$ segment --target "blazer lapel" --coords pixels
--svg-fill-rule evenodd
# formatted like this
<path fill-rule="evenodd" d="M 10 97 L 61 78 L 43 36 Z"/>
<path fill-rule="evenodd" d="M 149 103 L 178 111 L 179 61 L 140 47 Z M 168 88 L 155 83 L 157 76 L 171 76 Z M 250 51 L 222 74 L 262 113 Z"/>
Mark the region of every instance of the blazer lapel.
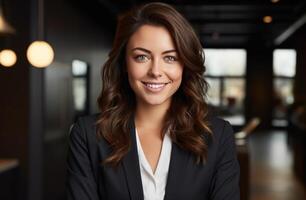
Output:
<path fill-rule="evenodd" d="M 176 197 L 178 196 L 178 191 L 184 190 L 183 185 L 186 173 L 187 168 L 190 161 L 191 156 L 185 151 L 180 148 L 174 143 L 172 141 L 172 146 L 171 155 L 168 174 L 167 182 L 165 191 L 165 195 L 164 200 L 177 199 Z"/>
<path fill-rule="evenodd" d="M 123 159 L 123 165 L 128 187 L 130 194 L 130 199 L 133 200 L 142 200 L 144 199 L 143 195 L 143 191 L 141 177 L 139 164 L 137 148 L 136 138 L 134 122 L 132 119 L 131 124 L 130 132 L 131 142 L 131 149 Z"/>
<path fill-rule="evenodd" d="M 188 153 L 180 148 L 174 143 L 172 141 L 172 147 L 169 168 L 164 200 L 176 199 L 178 193 L 182 188 L 185 177 L 185 173 L 192 156 Z M 131 149 L 123 159 L 122 163 L 123 163 L 124 172 L 126 177 L 128 187 L 130 194 L 130 200 L 144 200 L 142 184 L 138 155 L 135 130 L 134 119 L 131 122 L 130 137 L 131 135 Z"/>

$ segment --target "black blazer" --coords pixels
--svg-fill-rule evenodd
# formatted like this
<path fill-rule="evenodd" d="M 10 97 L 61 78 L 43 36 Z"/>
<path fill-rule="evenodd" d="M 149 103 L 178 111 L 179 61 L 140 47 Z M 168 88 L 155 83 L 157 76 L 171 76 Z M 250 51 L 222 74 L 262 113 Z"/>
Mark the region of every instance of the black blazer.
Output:
<path fill-rule="evenodd" d="M 95 125 L 98 115 L 90 116 L 79 118 L 70 131 L 69 140 L 69 148 L 67 162 L 68 166 L 67 194 L 69 200 L 144 200 L 138 158 L 134 122 L 131 129 L 132 147 L 117 169 L 100 165 L 100 161 L 107 157 L 110 152 L 109 146 L 104 139 L 100 140 L 96 140 L 96 129 Z M 236 155 L 233 131 L 229 123 L 223 120 L 213 117 L 210 121 L 214 137 L 209 145 L 207 162 L 203 165 L 197 165 L 194 161 L 193 156 L 188 152 L 181 149 L 174 142 L 172 145 L 171 157 L 164 200 L 239 200 L 239 166 Z"/>

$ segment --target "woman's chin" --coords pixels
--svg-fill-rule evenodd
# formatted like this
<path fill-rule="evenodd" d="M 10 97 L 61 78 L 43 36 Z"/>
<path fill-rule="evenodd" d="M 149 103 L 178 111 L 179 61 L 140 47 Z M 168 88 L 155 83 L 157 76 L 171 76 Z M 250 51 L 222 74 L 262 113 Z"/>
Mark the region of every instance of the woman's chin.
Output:
<path fill-rule="evenodd" d="M 168 106 L 170 101 L 168 100 L 170 99 L 158 98 L 152 98 L 148 99 L 144 99 L 142 100 L 142 104 L 146 105 L 147 106 L 160 106 L 165 105 L 163 106 Z"/>

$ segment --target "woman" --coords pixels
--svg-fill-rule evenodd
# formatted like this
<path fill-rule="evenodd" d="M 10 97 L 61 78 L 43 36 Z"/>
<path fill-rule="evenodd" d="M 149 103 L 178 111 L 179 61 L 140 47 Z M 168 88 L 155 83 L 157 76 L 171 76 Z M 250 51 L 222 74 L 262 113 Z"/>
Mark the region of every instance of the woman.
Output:
<path fill-rule="evenodd" d="M 102 71 L 102 90 L 98 102 L 101 113 L 93 116 L 80 118 L 71 129 L 68 162 L 68 199 L 81 200 L 129 199 L 162 200 L 186 200 L 209 199 L 218 200 L 225 199 L 234 200 L 239 199 L 239 166 L 237 161 L 232 129 L 228 122 L 209 116 L 205 99 L 207 84 L 203 78 L 205 68 L 201 45 L 190 25 L 176 10 L 167 4 L 159 3 L 150 3 L 127 12 L 120 17 L 112 49 Z"/>

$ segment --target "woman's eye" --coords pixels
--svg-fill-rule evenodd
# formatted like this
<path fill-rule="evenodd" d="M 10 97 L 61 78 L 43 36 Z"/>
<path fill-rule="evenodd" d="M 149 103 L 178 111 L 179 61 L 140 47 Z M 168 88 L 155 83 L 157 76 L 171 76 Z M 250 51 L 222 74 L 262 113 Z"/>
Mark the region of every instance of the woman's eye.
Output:
<path fill-rule="evenodd" d="M 139 62 L 145 62 L 150 59 L 145 55 L 137 55 L 139 56 L 135 56 L 135 60 Z"/>
<path fill-rule="evenodd" d="M 171 63 L 177 61 L 177 58 L 173 56 L 166 56 L 165 59 L 166 62 Z"/>

